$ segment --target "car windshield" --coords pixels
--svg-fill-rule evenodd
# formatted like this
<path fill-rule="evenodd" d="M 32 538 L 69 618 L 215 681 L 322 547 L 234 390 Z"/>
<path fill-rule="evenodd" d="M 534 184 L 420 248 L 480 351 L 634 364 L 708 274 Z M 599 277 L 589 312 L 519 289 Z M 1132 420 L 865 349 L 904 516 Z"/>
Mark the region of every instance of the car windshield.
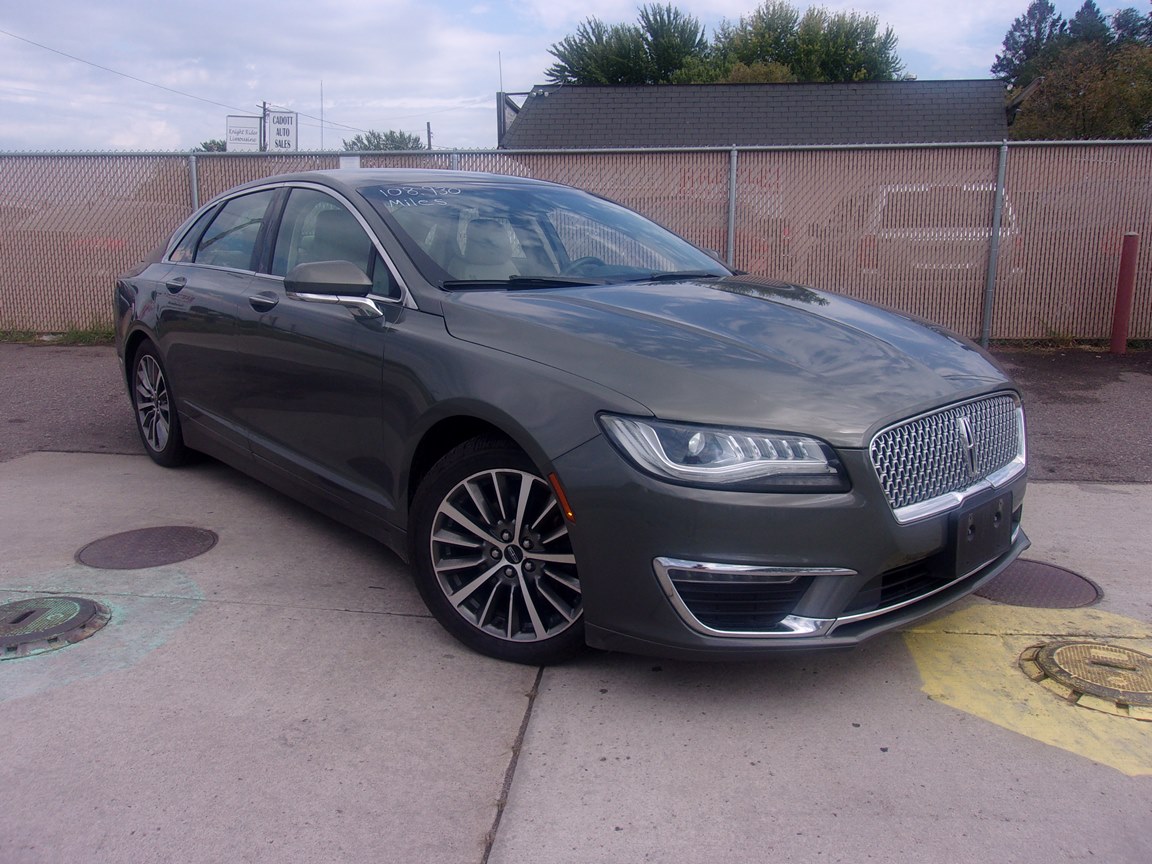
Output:
<path fill-rule="evenodd" d="M 731 272 L 703 251 L 638 214 L 593 195 L 565 187 L 530 186 L 496 181 L 437 185 L 374 185 L 358 190 L 390 226 L 429 281 L 451 290 L 497 286 L 518 289 L 634 281 L 684 274 L 684 278 L 721 277 Z"/>

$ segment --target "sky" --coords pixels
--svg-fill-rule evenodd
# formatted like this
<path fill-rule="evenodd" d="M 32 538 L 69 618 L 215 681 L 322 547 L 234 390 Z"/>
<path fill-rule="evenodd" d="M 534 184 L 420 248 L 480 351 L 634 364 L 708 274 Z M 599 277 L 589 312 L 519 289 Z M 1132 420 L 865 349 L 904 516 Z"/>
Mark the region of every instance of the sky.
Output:
<path fill-rule="evenodd" d="M 300 150 L 340 150 L 343 140 L 365 130 L 402 130 L 425 138 L 430 123 L 433 148 L 490 148 L 496 145 L 496 91 L 525 91 L 546 80 L 545 72 L 554 60 L 547 50 L 592 15 L 608 23 L 635 22 L 640 0 L 279 0 L 272 2 L 205 0 L 177 5 L 149 0 L 57 0 L 29 4 L 8 0 L 0 16 L 0 152 L 119 151 L 188 151 L 206 140 L 225 138 L 228 115 L 257 115 L 262 104 L 298 112 Z M 1026 10 L 1029 0 L 860 0 L 854 3 L 792 3 L 801 10 L 813 5 L 874 15 L 899 36 L 898 55 L 919 80 L 986 78 L 1012 21 Z M 682 0 L 671 4 L 700 20 L 710 36 L 722 20 L 735 21 L 755 8 L 757 0 Z M 1146 15 L 1148 3 L 1096 1 L 1106 15 L 1130 4 Z M 1083 0 L 1054 0 L 1058 12 L 1070 19 Z"/>

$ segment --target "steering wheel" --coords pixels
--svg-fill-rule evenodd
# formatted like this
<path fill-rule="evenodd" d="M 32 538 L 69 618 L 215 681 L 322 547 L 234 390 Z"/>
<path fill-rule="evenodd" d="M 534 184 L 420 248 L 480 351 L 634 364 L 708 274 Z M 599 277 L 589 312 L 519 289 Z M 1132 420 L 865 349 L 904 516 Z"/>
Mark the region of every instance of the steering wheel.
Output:
<path fill-rule="evenodd" d="M 600 258 L 593 256 L 584 256 L 573 260 L 564 268 L 563 273 L 564 275 L 580 274 L 589 268 L 606 266 L 606 263 Z"/>

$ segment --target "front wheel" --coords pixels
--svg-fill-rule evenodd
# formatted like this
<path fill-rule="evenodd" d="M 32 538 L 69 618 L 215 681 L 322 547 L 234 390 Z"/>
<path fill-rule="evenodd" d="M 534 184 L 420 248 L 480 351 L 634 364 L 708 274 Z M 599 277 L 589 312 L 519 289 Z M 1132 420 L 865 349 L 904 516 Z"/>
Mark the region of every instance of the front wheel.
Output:
<path fill-rule="evenodd" d="M 149 457 L 158 464 L 167 467 L 174 467 L 185 463 L 190 455 L 183 442 L 178 415 L 164 367 L 156 348 L 150 343 L 144 343 L 134 355 L 130 388 L 137 429 Z"/>
<path fill-rule="evenodd" d="M 566 520 L 550 486 L 521 450 L 498 439 L 477 439 L 457 446 L 440 460 L 421 483 L 414 497 L 411 522 L 411 558 L 419 591 L 430 611 L 453 636 L 474 650 L 499 659 L 533 665 L 555 663 L 571 657 L 584 646 L 581 587 Z"/>

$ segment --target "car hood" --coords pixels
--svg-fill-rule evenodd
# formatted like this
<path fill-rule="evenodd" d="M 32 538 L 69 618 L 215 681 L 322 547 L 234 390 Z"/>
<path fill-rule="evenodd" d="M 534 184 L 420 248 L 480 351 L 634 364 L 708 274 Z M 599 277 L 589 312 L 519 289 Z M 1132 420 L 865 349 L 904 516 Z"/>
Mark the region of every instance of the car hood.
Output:
<path fill-rule="evenodd" d="M 965 339 L 916 319 L 833 294 L 784 283 L 745 277 L 729 277 L 719 280 L 689 280 L 671 283 L 639 283 L 525 291 L 455 292 L 442 307 L 452 336 L 552 366 L 607 386 L 646 406 L 657 417 L 812 434 L 839 446 L 860 447 L 882 425 L 935 406 L 1012 385 L 990 357 Z"/>

